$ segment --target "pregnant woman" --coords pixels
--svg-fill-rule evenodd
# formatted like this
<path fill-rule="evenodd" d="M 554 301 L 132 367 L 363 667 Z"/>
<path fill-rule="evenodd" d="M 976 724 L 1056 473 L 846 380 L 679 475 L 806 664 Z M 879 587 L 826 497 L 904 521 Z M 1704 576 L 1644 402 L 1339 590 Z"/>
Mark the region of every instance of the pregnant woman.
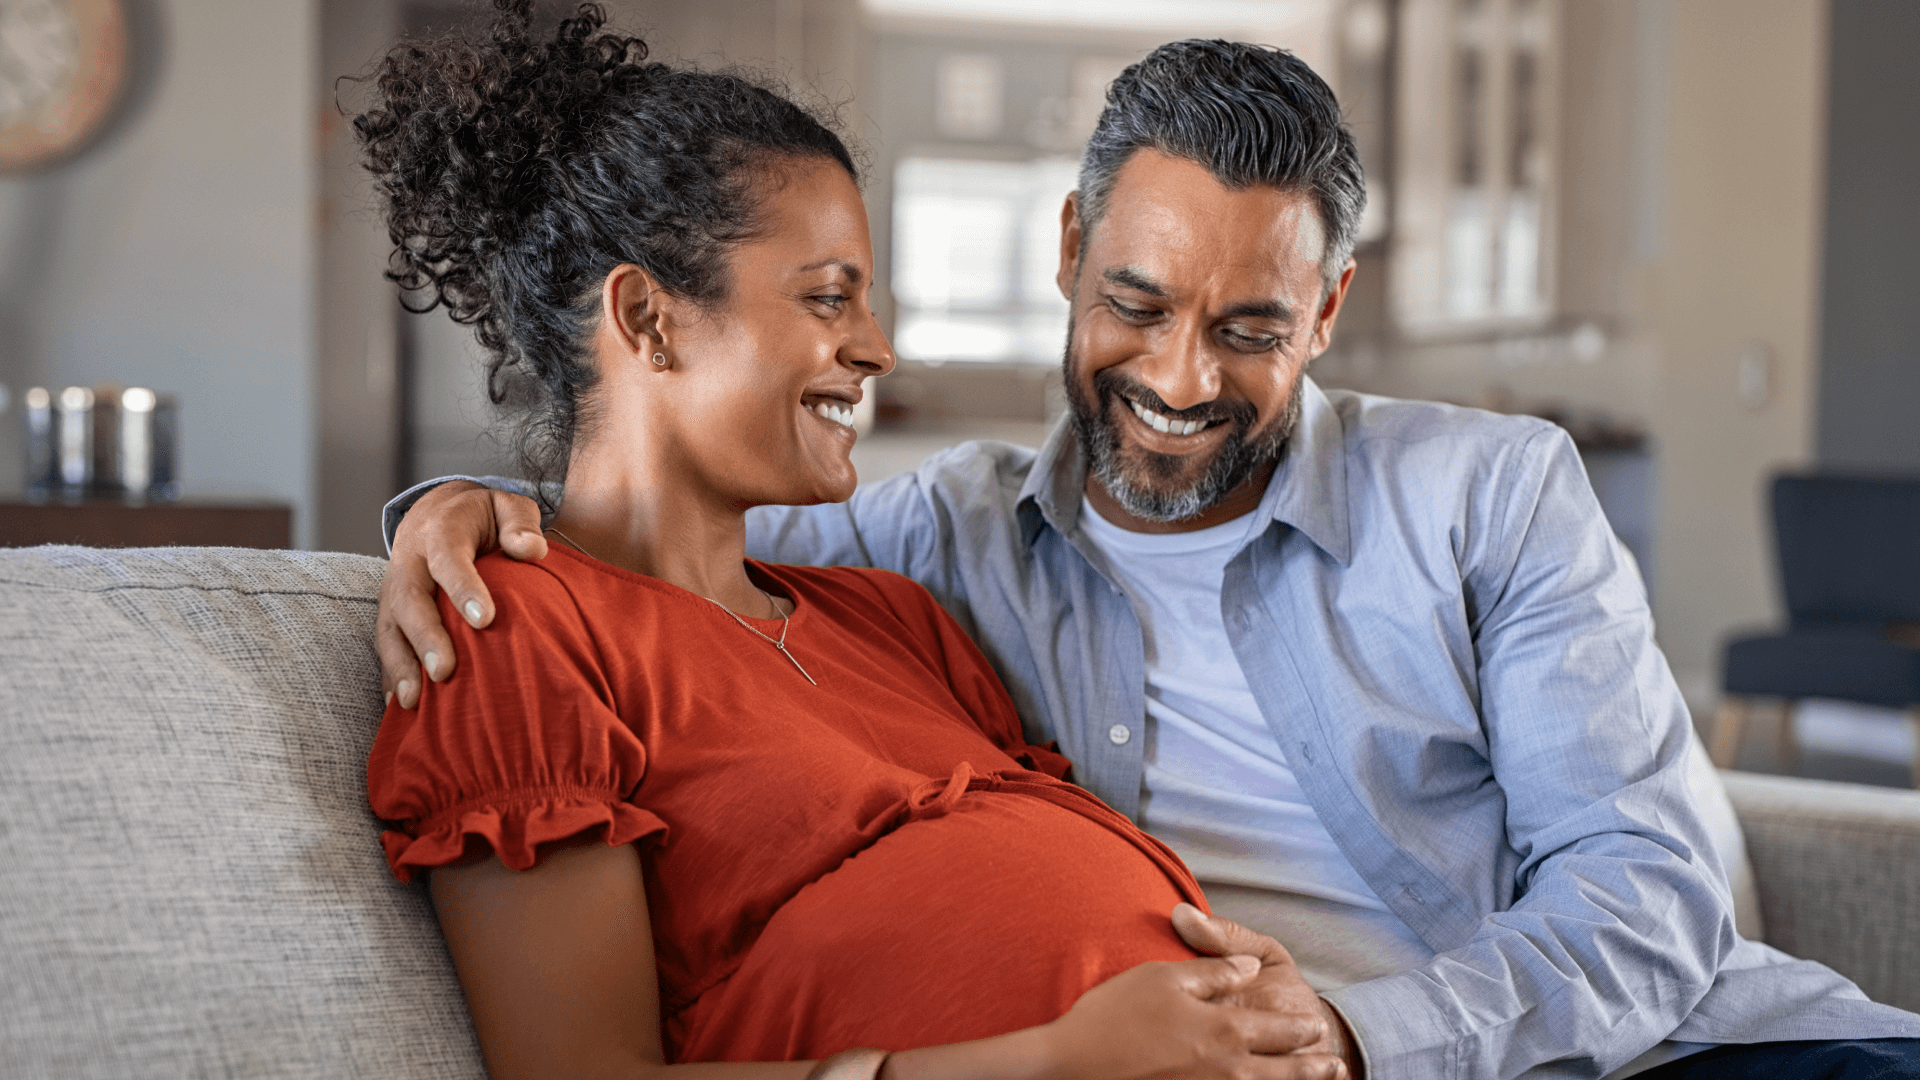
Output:
<path fill-rule="evenodd" d="M 1261 1011 L 1253 958 L 1198 959 L 1167 919 L 1179 903 L 1205 904 L 1187 869 L 1168 850 L 1067 780 L 1067 761 L 1025 741 L 1009 698 L 976 647 L 921 587 L 882 571 L 771 566 L 744 559 L 744 512 L 752 505 L 846 500 L 854 489 L 852 407 L 894 360 L 868 306 L 873 261 L 852 159 L 839 138 L 805 110 L 744 78 L 646 64 L 643 43 L 606 32 L 591 5 L 544 41 L 531 35 L 527 0 L 505 1 L 483 39 L 401 45 L 380 63 L 375 104 L 355 121 L 396 245 L 391 277 L 473 327 L 488 354 L 489 394 L 518 413 L 524 463 L 534 478 L 566 482 L 543 561 L 482 560 L 498 614 L 483 636 L 446 611 L 463 663 L 451 679 L 427 683 L 416 710 L 390 705 L 369 763 L 370 791 L 394 873 L 428 881 L 493 1076 L 649 1076 L 693 1062 L 785 1063 L 692 1066 L 686 1075 L 800 1077 L 809 1073 L 909 1080 L 940 1077 L 1338 1076 L 1337 1059 L 1283 1053 L 1320 1038 L 1320 1020 Z M 1224 935 L 1220 921 L 1181 911 L 1188 936 Z"/>

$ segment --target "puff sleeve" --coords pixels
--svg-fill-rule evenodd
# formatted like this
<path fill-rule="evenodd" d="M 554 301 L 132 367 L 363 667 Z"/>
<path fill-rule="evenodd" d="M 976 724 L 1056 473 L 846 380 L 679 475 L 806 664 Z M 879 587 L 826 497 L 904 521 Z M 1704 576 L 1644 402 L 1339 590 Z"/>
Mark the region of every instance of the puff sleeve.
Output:
<path fill-rule="evenodd" d="M 497 554 L 481 559 L 477 566 L 495 601 L 496 617 L 485 631 L 475 631 L 457 616 L 444 592 L 440 598 L 441 614 L 461 662 L 445 683 L 425 682 L 415 711 L 389 704 L 369 758 L 368 785 L 372 809 L 388 826 L 381 838 L 390 867 L 401 881 L 410 881 L 419 870 L 496 855 L 510 868 L 523 871 L 535 865 L 547 845 L 586 838 L 615 846 L 666 833 L 667 825 L 659 816 L 628 801 L 646 775 L 647 751 L 633 730 L 617 714 L 597 641 L 564 583 L 536 563 L 522 564 Z"/>

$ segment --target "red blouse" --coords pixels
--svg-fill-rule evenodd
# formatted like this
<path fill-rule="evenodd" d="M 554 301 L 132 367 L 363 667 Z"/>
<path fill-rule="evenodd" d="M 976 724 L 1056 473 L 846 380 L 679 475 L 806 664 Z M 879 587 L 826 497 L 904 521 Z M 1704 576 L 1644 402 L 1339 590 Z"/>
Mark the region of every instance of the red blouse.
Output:
<path fill-rule="evenodd" d="M 475 633 L 440 600 L 462 664 L 445 684 L 426 683 L 417 711 L 389 708 L 369 760 L 369 791 L 392 869 L 401 878 L 490 849 L 515 870 L 534 866 L 544 845 L 588 834 L 609 844 L 640 843 L 660 979 L 663 1028 L 670 1061 L 807 1059 L 857 1045 L 896 1049 L 975 1039 L 1053 1020 L 1091 986 L 1145 960 L 1192 958 L 1167 921 L 1180 899 L 1205 907 L 1200 889 L 1175 855 L 1065 777 L 1066 759 L 1026 743 L 1010 699 L 978 649 L 922 587 L 886 571 L 748 565 L 758 583 L 796 603 L 786 643 L 817 684 L 706 598 L 555 546 L 538 564 L 491 556 L 478 563 L 498 607 L 492 627 Z M 779 620 L 749 620 L 777 639 Z"/>

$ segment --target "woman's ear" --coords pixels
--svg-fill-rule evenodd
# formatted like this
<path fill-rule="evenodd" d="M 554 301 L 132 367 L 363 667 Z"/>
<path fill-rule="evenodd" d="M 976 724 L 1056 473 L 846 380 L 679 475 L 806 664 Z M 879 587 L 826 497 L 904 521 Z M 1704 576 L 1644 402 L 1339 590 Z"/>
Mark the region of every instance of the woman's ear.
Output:
<path fill-rule="evenodd" d="M 604 345 L 618 355 L 633 358 L 652 370 L 664 370 L 670 366 L 667 308 L 672 305 L 672 298 L 646 270 L 634 264 L 621 264 L 610 271 L 603 283 L 601 333 Z"/>

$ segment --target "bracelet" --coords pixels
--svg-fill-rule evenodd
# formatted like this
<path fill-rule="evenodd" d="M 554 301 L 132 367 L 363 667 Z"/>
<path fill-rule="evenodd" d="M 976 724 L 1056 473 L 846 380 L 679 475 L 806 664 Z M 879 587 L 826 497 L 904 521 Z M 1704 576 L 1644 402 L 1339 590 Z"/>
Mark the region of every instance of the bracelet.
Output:
<path fill-rule="evenodd" d="M 891 1052 L 869 1048 L 850 1048 L 836 1053 L 820 1061 L 808 1074 L 806 1080 L 877 1080 Z"/>

